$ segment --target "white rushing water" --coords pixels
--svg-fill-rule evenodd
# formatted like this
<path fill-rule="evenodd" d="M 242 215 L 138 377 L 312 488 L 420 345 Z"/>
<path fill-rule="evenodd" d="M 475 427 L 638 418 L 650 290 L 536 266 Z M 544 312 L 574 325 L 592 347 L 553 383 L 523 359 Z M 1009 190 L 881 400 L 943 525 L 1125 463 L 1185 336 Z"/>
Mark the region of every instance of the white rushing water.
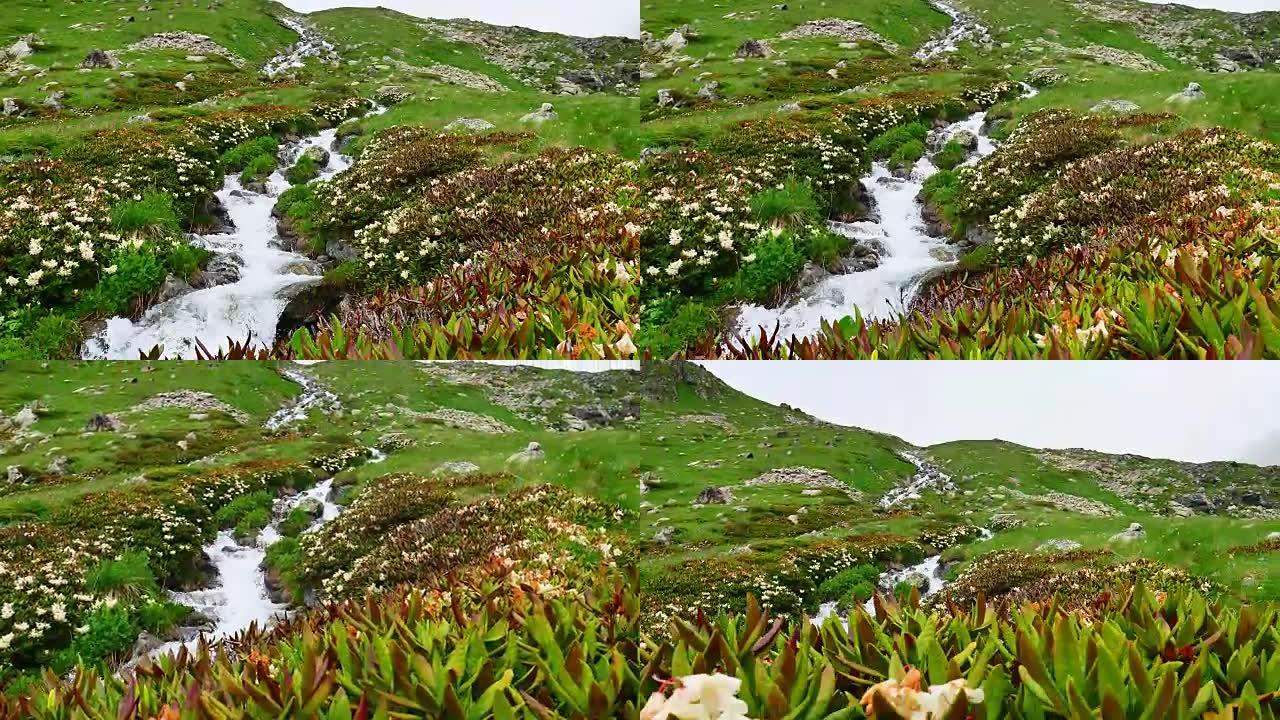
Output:
<path fill-rule="evenodd" d="M 267 430 L 274 430 L 306 419 L 311 410 L 318 409 L 329 415 L 342 409 L 341 403 L 337 395 L 323 387 L 313 378 L 305 373 L 285 368 L 280 370 L 280 374 L 301 386 L 303 390 L 293 401 L 286 404 L 277 411 L 263 424 Z"/>
<path fill-rule="evenodd" d="M 870 320 L 891 319 L 903 315 L 926 277 L 956 261 L 955 249 L 944 238 L 932 237 L 927 232 L 919 196 L 926 181 L 939 171 L 928 154 L 915 164 L 906 178 L 895 176 L 886 162 L 874 162 L 871 174 L 861 182 L 873 200 L 876 219 L 853 223 L 829 223 L 833 231 L 880 249 L 880 265 L 869 270 L 831 275 L 803 289 L 779 309 L 752 304 L 741 306 L 733 334 L 751 338 L 763 327 L 771 333 L 777 326 L 779 339 L 813 336 L 821 331 L 822 321 L 835 322 L 859 309 L 863 317 Z M 979 146 L 964 164 L 971 165 L 994 152 L 998 147 L 985 132 L 986 112 L 981 112 L 931 133 L 928 146 L 937 148 L 964 131 L 975 134 Z M 1026 98 L 1036 95 L 1034 88 L 1026 86 Z"/>
<path fill-rule="evenodd" d="M 238 172 L 227 176 L 217 196 L 228 211 L 235 227 L 230 233 L 201 236 L 200 243 L 216 254 L 237 256 L 244 261 L 238 282 L 197 290 L 152 307 L 136 322 L 124 317 L 111 318 L 101 334 L 88 342 L 86 356 L 90 359 L 137 359 L 140 353 L 159 345 L 164 347 L 166 357 L 178 355 L 187 359 L 195 358 L 197 338 L 206 344 L 212 353 L 224 346 L 228 337 L 241 342 L 251 334 L 256 343 L 273 344 L 279 319 L 291 296 L 288 291 L 321 281 L 319 276 L 296 274 L 290 270 L 312 266 L 306 257 L 280 248 L 276 220 L 271 213 L 280 194 L 292 187 L 283 174 L 295 159 L 312 146 L 328 149 L 334 145 L 337 129 L 330 129 L 286 148 L 280 168 L 268 178 L 265 194 L 248 191 L 241 184 Z M 351 158 L 334 152 L 320 179 L 331 177 L 351 166 Z"/>
<path fill-rule="evenodd" d="M 899 455 L 915 466 L 917 471 L 906 484 L 893 488 L 880 499 L 879 503 L 882 508 L 888 509 L 906 501 L 919 499 L 925 491 L 940 492 L 957 490 L 951 477 L 926 461 L 918 454 L 904 451 Z"/>
<path fill-rule="evenodd" d="M 926 60 L 957 51 L 960 43 L 966 41 L 988 46 L 991 42 L 990 31 L 971 16 L 948 2 L 933 0 L 932 5 L 938 10 L 951 18 L 952 24 L 944 34 L 926 43 L 915 55 L 917 59 Z"/>
<path fill-rule="evenodd" d="M 947 584 L 942 575 L 941 554 L 927 557 L 917 564 L 902 568 L 889 570 L 881 574 L 877 584 L 877 591 L 884 595 L 891 594 L 899 583 L 918 576 L 923 579 L 919 587 L 920 597 L 923 599 L 943 590 Z M 831 615 L 837 615 L 843 625 L 847 628 L 848 624 L 846 617 L 840 614 L 841 607 L 838 601 L 823 602 L 811 620 L 814 625 L 821 626 Z M 987 528 L 979 528 L 978 542 L 986 541 L 994 535 Z M 863 606 L 867 613 L 874 614 L 874 597 L 866 601 Z"/>
<path fill-rule="evenodd" d="M 316 58 L 332 64 L 340 63 L 340 58 L 334 46 L 303 19 L 294 17 L 285 17 L 280 20 L 282 25 L 299 34 L 299 40 L 289 50 L 267 62 L 262 69 L 263 74 L 273 77 L 287 70 L 304 68 L 308 58 Z"/>

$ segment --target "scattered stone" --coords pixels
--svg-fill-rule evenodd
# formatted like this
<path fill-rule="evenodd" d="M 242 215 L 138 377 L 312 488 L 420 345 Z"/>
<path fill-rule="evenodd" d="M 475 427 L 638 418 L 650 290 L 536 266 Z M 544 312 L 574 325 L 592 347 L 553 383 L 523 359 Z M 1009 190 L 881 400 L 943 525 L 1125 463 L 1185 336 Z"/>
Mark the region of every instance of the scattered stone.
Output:
<path fill-rule="evenodd" d="M 789 112 L 797 112 L 803 109 L 799 102 L 792 102 L 779 106 L 778 112 L 782 113 Z"/>
<path fill-rule="evenodd" d="M 3 99 L 2 110 L 3 116 L 14 116 L 20 114 L 23 109 L 16 98 L 7 97 Z"/>
<path fill-rule="evenodd" d="M 520 123 L 532 123 L 539 124 L 550 121 L 554 121 L 559 117 L 551 103 L 543 103 L 539 110 L 527 114 L 520 118 Z"/>
<path fill-rule="evenodd" d="M 474 463 L 467 461 L 449 461 L 440 465 L 433 471 L 433 475 L 464 474 L 479 472 L 480 467 Z"/>
<path fill-rule="evenodd" d="M 56 477 L 64 477 L 69 474 L 69 466 L 70 459 L 64 455 L 58 455 L 53 458 L 46 469 L 47 473 Z"/>
<path fill-rule="evenodd" d="M 719 99 L 719 95 L 718 91 L 720 85 L 718 81 L 713 81 L 703 84 L 697 93 L 697 98 L 708 101 L 715 101 Z"/>
<path fill-rule="evenodd" d="M 777 484 L 790 484 L 819 489 L 827 488 L 839 491 L 854 499 L 861 498 L 861 493 L 838 479 L 825 470 L 798 466 L 775 469 L 746 481 L 744 485 L 750 487 Z"/>
<path fill-rule="evenodd" d="M 834 37 L 846 42 L 858 43 L 867 42 L 879 45 L 890 53 L 898 52 L 899 46 L 867 28 L 862 23 L 840 18 L 827 18 L 807 22 L 783 34 L 782 39 L 798 39 L 819 36 Z"/>
<path fill-rule="evenodd" d="M 484 119 L 460 117 L 444 126 L 443 130 L 447 132 L 457 131 L 476 132 L 482 132 L 493 130 L 496 126 L 492 123 Z"/>
<path fill-rule="evenodd" d="M 538 442 L 530 442 L 528 446 L 523 450 L 516 453 L 507 458 L 507 464 L 524 464 L 535 461 L 540 461 L 545 459 L 545 454 Z"/>
<path fill-rule="evenodd" d="M 248 64 L 246 60 L 213 41 L 209 36 L 181 31 L 160 33 L 148 37 L 129 46 L 128 50 L 174 50 L 201 56 L 217 55 L 225 58 L 237 67 L 244 67 Z"/>
<path fill-rule="evenodd" d="M 24 475 L 21 467 L 16 465 L 7 466 L 6 473 L 7 482 L 14 484 L 20 483 L 24 480 Z"/>
<path fill-rule="evenodd" d="M 675 30 L 665 39 L 661 43 L 662 47 L 670 51 L 678 51 L 683 49 L 688 46 L 688 41 L 684 35 L 679 30 Z"/>
<path fill-rule="evenodd" d="M 663 88 L 657 91 L 656 100 L 659 107 L 668 107 L 676 105 L 676 98 L 670 89 Z"/>
<path fill-rule="evenodd" d="M 1036 547 L 1036 552 L 1069 552 L 1080 549 L 1082 547 L 1080 543 L 1073 540 L 1065 539 L 1050 539 Z"/>
<path fill-rule="evenodd" d="M 1135 103 L 1125 100 L 1109 99 L 1101 102 L 1093 106 L 1090 110 L 1090 114 L 1102 114 L 1106 113 L 1121 114 L 1128 114 L 1140 111 L 1141 107 Z"/>
<path fill-rule="evenodd" d="M 249 416 L 236 408 L 225 403 L 212 394 L 200 391 L 180 390 L 155 395 L 129 409 L 128 413 L 141 412 L 169 408 L 178 408 L 192 410 L 224 413 L 243 425 L 249 420 Z"/>
<path fill-rule="evenodd" d="M 413 413 L 419 421 L 432 421 L 440 423 L 448 427 L 490 434 L 502 434 L 515 432 L 514 428 L 501 421 L 486 415 L 450 408 L 442 408 L 423 413 Z M 531 447 L 538 444 L 532 442 Z"/>
<path fill-rule="evenodd" d="M 44 106 L 53 110 L 59 111 L 63 109 L 63 102 L 67 95 L 65 91 L 56 91 L 47 96 L 43 103 Z"/>

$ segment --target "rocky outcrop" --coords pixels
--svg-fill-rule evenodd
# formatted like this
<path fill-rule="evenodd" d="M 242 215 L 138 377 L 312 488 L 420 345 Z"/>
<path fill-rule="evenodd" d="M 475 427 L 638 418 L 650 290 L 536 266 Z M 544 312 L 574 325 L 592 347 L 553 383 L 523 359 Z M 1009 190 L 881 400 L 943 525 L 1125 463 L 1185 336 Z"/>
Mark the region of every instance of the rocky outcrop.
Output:
<path fill-rule="evenodd" d="M 121 64 L 112 52 L 96 49 L 89 53 L 81 63 L 79 68 L 86 69 L 118 69 Z"/>
<path fill-rule="evenodd" d="M 507 464 L 521 465 L 533 462 L 545 460 L 545 453 L 538 442 L 530 442 L 526 448 L 510 456 L 506 460 Z"/>
<path fill-rule="evenodd" d="M 551 103 L 543 103 L 538 110 L 525 115 L 519 119 L 521 123 L 543 124 L 542 123 L 556 120 L 559 116 Z"/>

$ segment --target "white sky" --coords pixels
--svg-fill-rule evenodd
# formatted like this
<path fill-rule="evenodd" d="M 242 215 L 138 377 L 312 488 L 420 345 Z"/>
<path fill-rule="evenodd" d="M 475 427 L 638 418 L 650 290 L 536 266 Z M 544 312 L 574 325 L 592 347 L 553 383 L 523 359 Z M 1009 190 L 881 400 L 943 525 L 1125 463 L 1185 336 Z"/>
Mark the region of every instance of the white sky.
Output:
<path fill-rule="evenodd" d="M 280 0 L 283 4 L 300 13 L 339 7 L 384 7 L 415 16 L 446 19 L 467 18 L 498 25 L 513 25 L 583 37 L 610 36 L 638 37 L 640 30 L 640 0 Z"/>
<path fill-rule="evenodd" d="M 1142 0 L 1147 3 L 1157 4 L 1179 4 L 1194 7 L 1246 13 L 1266 11 L 1280 11 L 1280 0 Z"/>
<path fill-rule="evenodd" d="M 876 362 L 764 362 L 724 361 L 700 363 L 734 387 L 772 404 L 786 403 L 827 421 L 890 433 L 919 446 L 961 439 L 1002 439 L 1033 447 L 1073 447 L 1191 461 L 1229 460 L 1280 465 L 1280 363 L 1272 362 Z"/>

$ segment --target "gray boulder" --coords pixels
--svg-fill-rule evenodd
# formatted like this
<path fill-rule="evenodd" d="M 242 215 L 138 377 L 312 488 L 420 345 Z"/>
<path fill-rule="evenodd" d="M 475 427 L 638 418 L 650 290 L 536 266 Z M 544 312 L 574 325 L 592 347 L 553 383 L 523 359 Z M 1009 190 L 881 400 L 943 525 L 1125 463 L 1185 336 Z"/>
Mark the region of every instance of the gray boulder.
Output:
<path fill-rule="evenodd" d="M 118 69 L 120 66 L 120 62 L 111 52 L 97 49 L 91 51 L 81 63 L 79 68 L 86 69 Z"/>
<path fill-rule="evenodd" d="M 678 30 L 674 30 L 667 38 L 662 41 L 662 47 L 670 51 L 678 51 L 683 49 L 688 46 L 688 41 L 684 35 Z"/>
<path fill-rule="evenodd" d="M 1146 538 L 1145 530 L 1141 524 L 1136 522 L 1131 524 L 1127 529 L 1119 533 L 1114 534 L 1109 540 L 1109 542 L 1116 543 L 1125 543 L 1142 540 Z"/>
<path fill-rule="evenodd" d="M 545 453 L 538 442 L 530 442 L 526 448 L 508 457 L 506 461 L 509 464 L 526 464 L 531 462 L 540 461 L 545 459 Z"/>
<path fill-rule="evenodd" d="M 1065 539 L 1050 539 L 1036 547 L 1036 552 L 1070 552 L 1081 548 L 1081 544 L 1073 540 Z"/>
<path fill-rule="evenodd" d="M 559 117 L 551 103 L 543 103 L 539 110 L 527 114 L 520 118 L 520 123 L 529 123 L 540 124 L 546 122 L 555 120 Z"/>
<path fill-rule="evenodd" d="M 66 97 L 66 91 L 60 91 L 55 91 L 48 95 L 43 104 L 46 107 L 55 110 L 63 110 L 63 102 Z"/>
<path fill-rule="evenodd" d="M 159 291 L 158 298 L 158 302 L 166 302 L 188 294 L 195 289 L 188 282 L 173 275 L 166 276 L 166 278 Z"/>
<path fill-rule="evenodd" d="M 1185 89 L 1180 92 L 1173 95 L 1166 99 L 1166 103 L 1175 104 L 1190 104 L 1204 100 L 1206 96 L 1200 84 L 1196 82 L 1191 82 Z"/>
<path fill-rule="evenodd" d="M 0 111 L 5 116 L 15 116 L 21 114 L 22 108 L 16 98 L 8 97 L 4 98 L 0 107 Z"/>
<path fill-rule="evenodd" d="M 712 504 L 728 504 L 733 498 L 732 494 L 729 488 L 725 487 L 710 486 L 703 489 L 699 494 L 695 500 L 695 504 L 707 505 Z"/>
<path fill-rule="evenodd" d="M 323 503 L 318 499 L 311 497 L 306 497 L 295 506 L 310 518 L 314 520 L 319 518 L 323 513 Z"/>
<path fill-rule="evenodd" d="M 663 88 L 657 91 L 656 100 L 659 107 L 668 107 L 673 106 L 677 103 L 675 97 L 670 89 Z"/>
<path fill-rule="evenodd" d="M 711 81 L 704 84 L 697 93 L 697 97 L 701 100 L 712 101 L 718 100 L 720 96 L 718 91 L 720 86 L 719 82 L 715 81 Z"/>
<path fill-rule="evenodd" d="M 46 469 L 47 473 L 56 477 L 64 477 L 69 474 L 69 465 L 70 459 L 64 455 L 58 455 L 52 459 Z"/>
<path fill-rule="evenodd" d="M 14 484 L 23 482 L 24 478 L 24 474 L 21 467 L 16 465 L 7 466 L 6 473 L 6 480 L 10 483 Z"/>
<path fill-rule="evenodd" d="M 753 39 L 747 39 L 735 50 L 735 57 L 742 58 L 765 58 L 773 55 L 774 52 L 767 42 Z"/>
<path fill-rule="evenodd" d="M 314 161 L 319 168 L 323 169 L 328 167 L 331 159 L 331 154 L 329 150 L 319 146 L 312 146 L 302 153 L 300 159 L 309 158 Z"/>
<path fill-rule="evenodd" d="M 88 432 L 117 432 L 121 427 L 120 421 L 108 414 L 99 413 L 90 418 L 86 425 L 85 430 Z"/>
<path fill-rule="evenodd" d="M 201 289 L 235 283 L 240 279 L 243 262 L 237 254 L 221 254 L 215 256 L 204 270 L 196 284 Z"/>

